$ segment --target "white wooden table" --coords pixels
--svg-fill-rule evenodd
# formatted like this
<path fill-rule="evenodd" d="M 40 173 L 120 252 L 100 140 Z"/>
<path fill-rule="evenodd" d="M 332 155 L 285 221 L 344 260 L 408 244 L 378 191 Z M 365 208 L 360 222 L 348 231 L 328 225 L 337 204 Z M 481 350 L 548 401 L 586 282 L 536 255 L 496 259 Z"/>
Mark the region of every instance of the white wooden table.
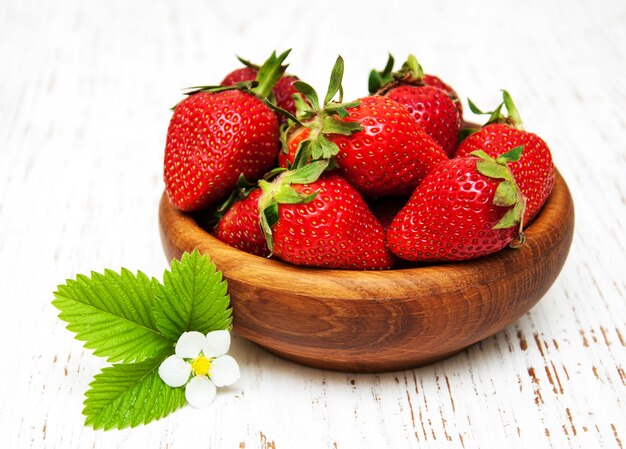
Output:
<path fill-rule="evenodd" d="M 625 448 L 626 441 L 626 1 L 571 1 L 381 2 L 201 1 L 0 1 L 0 444 L 0 448 L 370 448 L 430 447 L 455 448 Z M 577 215 L 574 242 L 565 269 L 542 301 L 514 325 L 448 360 L 419 369 L 376 375 L 352 375 L 306 368 L 278 359 L 239 337 L 231 350 L 242 366 L 242 377 L 236 385 L 220 392 L 212 408 L 198 411 L 188 407 L 162 420 L 130 430 L 103 432 L 83 427 L 82 398 L 94 374 L 105 364 L 68 334 L 50 303 L 55 286 L 79 273 L 123 266 L 159 277 L 167 263 L 161 250 L 156 218 L 165 134 L 172 106 L 185 86 L 216 83 L 236 64 L 235 53 L 260 62 L 272 49 L 293 48 L 290 70 L 323 90 L 337 53 L 346 59 L 346 99 L 365 95 L 368 69 L 383 66 L 389 50 L 399 59 L 415 52 L 428 72 L 437 73 L 480 106 L 495 106 L 503 87 L 515 96 L 527 128 L 544 137 L 573 193 Z"/>

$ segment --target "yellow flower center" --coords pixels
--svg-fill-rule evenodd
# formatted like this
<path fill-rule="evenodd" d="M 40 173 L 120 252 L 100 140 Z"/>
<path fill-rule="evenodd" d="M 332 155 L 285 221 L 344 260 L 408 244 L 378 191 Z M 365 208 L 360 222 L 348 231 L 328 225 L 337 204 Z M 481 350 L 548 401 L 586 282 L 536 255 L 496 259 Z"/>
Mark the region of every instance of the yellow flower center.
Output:
<path fill-rule="evenodd" d="M 191 362 L 192 371 L 196 375 L 202 376 L 207 375 L 210 369 L 211 361 L 203 355 L 200 355 Z"/>

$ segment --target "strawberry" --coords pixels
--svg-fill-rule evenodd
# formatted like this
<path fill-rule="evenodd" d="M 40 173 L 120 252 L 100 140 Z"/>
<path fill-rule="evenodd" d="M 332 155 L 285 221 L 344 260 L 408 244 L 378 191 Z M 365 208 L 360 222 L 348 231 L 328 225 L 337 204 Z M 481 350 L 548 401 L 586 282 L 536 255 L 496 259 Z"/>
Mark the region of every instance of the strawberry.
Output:
<path fill-rule="evenodd" d="M 298 169 L 284 172 L 271 182 L 259 181 L 263 194 L 259 200 L 261 227 L 267 239 L 268 246 L 278 258 L 299 266 L 368 270 L 373 269 L 387 269 L 393 267 L 394 257 L 386 248 L 384 230 L 368 208 L 360 194 L 344 179 L 336 173 L 321 174 L 328 165 L 326 160 L 314 162 Z"/>
<path fill-rule="evenodd" d="M 503 248 L 519 235 L 519 244 L 523 243 L 522 220 L 525 201 L 507 164 L 519 159 L 523 147 L 517 147 L 494 160 L 484 152 L 473 152 L 472 156 L 449 160 L 433 169 L 419 185 L 404 208 L 400 211 L 387 231 L 387 240 L 390 250 L 396 255 L 407 260 L 423 262 L 428 261 L 454 261 L 470 259 L 490 254 Z"/>
<path fill-rule="evenodd" d="M 296 114 L 296 107 L 292 96 L 298 92 L 292 83 L 299 80 L 298 76 L 283 74 L 273 87 L 272 91 L 275 98 L 275 103 L 279 108 L 283 109 L 292 114 Z M 259 66 L 241 58 L 237 58 L 244 64 L 244 67 L 234 70 L 226 76 L 220 84 L 223 86 L 233 86 L 239 83 L 249 81 L 254 81 L 258 74 Z M 282 114 L 277 117 L 281 123 L 287 120 Z"/>
<path fill-rule="evenodd" d="M 475 151 L 480 150 L 495 158 L 514 147 L 524 145 L 524 152 L 519 161 L 510 163 L 510 169 L 527 201 L 524 223 L 528 223 L 537 215 L 550 193 L 554 185 L 555 175 L 551 153 L 546 143 L 537 135 L 524 130 L 522 121 L 518 111 L 511 97 L 507 91 L 503 91 L 503 101 L 494 111 L 483 113 L 472 102 L 468 103 L 473 112 L 481 114 L 492 114 L 485 127 L 470 135 L 460 144 L 455 157 L 464 157 Z M 504 116 L 501 112 L 502 106 L 506 106 L 508 116 Z"/>
<path fill-rule="evenodd" d="M 262 189 L 256 188 L 249 193 L 246 198 L 236 201 L 220 219 L 215 229 L 215 236 L 220 240 L 234 247 L 249 253 L 265 257 L 270 256 L 270 251 L 267 246 L 266 239 L 261 231 L 259 217 L 258 201 L 262 193 Z"/>
<path fill-rule="evenodd" d="M 369 96 L 350 103 L 344 103 L 331 101 L 337 92 L 342 92 L 341 83 L 343 72 L 343 60 L 338 58 L 332 73 L 329 88 L 322 107 L 313 88 L 300 81 L 294 84 L 309 102 L 310 106 L 300 104 L 298 114 L 301 121 L 286 132 L 287 145 L 283 149 L 288 154 L 279 156 L 279 163 L 299 166 L 311 160 L 334 158 L 342 175 L 364 195 L 372 197 L 392 195 L 408 195 L 431 168 L 448 159 L 441 148 L 417 123 L 403 106 L 391 99 L 379 96 Z M 299 130 L 300 126 L 308 129 Z"/>
<path fill-rule="evenodd" d="M 235 70 L 231 72 L 224 78 L 220 84 L 222 86 L 233 86 L 237 84 L 242 82 L 253 81 L 256 79 L 258 72 L 258 66 L 253 65 L 246 60 L 240 59 L 246 66 Z"/>
<path fill-rule="evenodd" d="M 401 78 L 407 75 L 401 71 L 409 69 L 411 64 L 415 70 L 413 78 L 417 75 L 421 78 L 419 84 L 435 87 L 444 91 L 454 102 L 459 112 L 459 114 L 462 118 L 463 110 L 462 103 L 459 96 L 455 90 L 437 76 L 423 73 L 423 70 L 413 55 L 409 55 L 406 62 L 400 72 L 396 73 L 393 72 L 393 66 L 395 62 L 393 56 L 389 54 L 387 63 L 383 71 L 376 71 L 374 68 L 370 73 L 368 83 L 368 89 L 370 94 L 374 94 L 383 86 L 391 82 L 396 78 Z"/>
<path fill-rule="evenodd" d="M 255 88 L 202 87 L 189 93 L 187 97 L 176 106 L 168 129 L 164 161 L 164 178 L 168 195 L 173 204 L 185 211 L 197 210 L 211 206 L 228 195 L 235 187 L 240 174 L 251 180 L 257 180 L 274 165 L 280 143 L 278 120 L 272 109 L 265 104 L 263 98 L 267 96 L 285 68 L 281 64 L 287 56 L 288 51 L 277 57 L 274 52 L 259 72 L 258 84 Z"/>
<path fill-rule="evenodd" d="M 372 71 L 370 75 L 370 89 L 376 87 L 375 94 L 384 95 L 396 101 L 404 106 L 424 129 L 442 148 L 449 157 L 453 155 L 459 140 L 459 134 L 462 123 L 462 115 L 457 105 L 461 105 L 458 96 L 451 97 L 446 90 L 442 90 L 439 86 L 444 84 L 438 77 L 424 75 L 422 68 L 413 55 L 409 56 L 399 73 L 390 73 L 393 65 L 393 58 L 390 54 L 390 61 L 383 72 Z M 434 84 L 428 85 L 427 80 Z"/>

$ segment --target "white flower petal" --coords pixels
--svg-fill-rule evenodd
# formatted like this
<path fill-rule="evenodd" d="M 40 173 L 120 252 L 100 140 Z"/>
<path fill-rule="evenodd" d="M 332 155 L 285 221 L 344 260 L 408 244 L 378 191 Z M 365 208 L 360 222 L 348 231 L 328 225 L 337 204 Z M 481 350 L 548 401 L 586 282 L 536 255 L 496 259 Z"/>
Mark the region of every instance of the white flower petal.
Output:
<path fill-rule="evenodd" d="M 180 387 L 186 383 L 191 373 L 191 366 L 181 358 L 175 355 L 171 355 L 163 361 L 159 367 L 158 372 L 161 379 L 170 387 Z"/>
<path fill-rule="evenodd" d="M 213 382 L 204 376 L 195 376 L 188 383 L 185 390 L 185 396 L 187 400 L 193 407 L 200 408 L 206 408 L 212 403 L 216 395 L 216 387 Z"/>
<path fill-rule="evenodd" d="M 225 330 L 219 330 L 210 332 L 206 335 L 205 344 L 203 351 L 204 355 L 209 358 L 219 357 L 227 353 L 229 349 L 231 340 L 229 331 Z"/>
<path fill-rule="evenodd" d="M 195 331 L 191 331 L 189 332 L 185 332 L 181 335 L 176 343 L 175 352 L 177 356 L 185 358 L 196 358 L 203 349 L 206 342 L 206 337 L 202 333 Z"/>
<path fill-rule="evenodd" d="M 239 365 L 233 357 L 226 355 L 213 359 L 209 372 L 209 375 L 214 384 L 219 387 L 230 385 L 236 382 L 240 376 L 240 372 Z"/>

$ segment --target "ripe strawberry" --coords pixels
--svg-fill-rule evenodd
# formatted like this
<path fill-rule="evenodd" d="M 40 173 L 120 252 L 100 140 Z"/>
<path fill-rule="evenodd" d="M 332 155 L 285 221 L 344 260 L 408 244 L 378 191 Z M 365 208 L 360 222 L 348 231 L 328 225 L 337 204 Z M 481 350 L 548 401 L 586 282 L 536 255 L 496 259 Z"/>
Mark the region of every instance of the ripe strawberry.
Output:
<path fill-rule="evenodd" d="M 385 82 L 381 75 L 380 79 L 384 82 L 375 92 L 379 95 L 383 95 L 394 100 L 403 105 L 424 129 L 442 148 L 449 157 L 453 155 L 458 144 L 462 121 L 461 113 L 456 105 L 461 103 L 452 99 L 447 92 L 437 87 L 425 83 L 425 76 L 421 67 L 414 56 L 410 55 L 400 72 L 393 74 L 392 78 Z M 441 86 L 442 82 L 438 78 L 429 76 L 430 81 Z"/>
<path fill-rule="evenodd" d="M 341 92 L 341 80 L 343 72 L 343 62 L 339 57 L 330 77 L 331 81 L 324 103 L 321 107 L 316 93 L 310 86 L 300 81 L 295 85 L 310 103 L 310 107 L 299 106 L 298 116 L 307 130 L 298 130 L 298 125 L 287 131 L 286 155 L 279 156 L 279 162 L 284 165 L 288 163 L 298 167 L 312 160 L 334 158 L 342 175 L 365 196 L 408 195 L 431 168 L 448 159 L 441 148 L 416 122 L 404 107 L 389 98 L 378 96 L 365 97 L 350 103 L 338 103 L 331 101 L 337 92 Z"/>
<path fill-rule="evenodd" d="M 164 162 L 164 178 L 168 195 L 173 204 L 185 211 L 198 210 L 209 206 L 226 197 L 235 187 L 241 173 L 249 180 L 256 180 L 274 165 L 279 145 L 279 125 L 275 114 L 260 98 L 266 97 L 284 69 L 281 65 L 289 52 L 285 52 L 277 57 L 274 52 L 264 65 L 258 86 L 250 90 L 240 90 L 236 88 L 198 88 L 176 106 L 168 129 Z"/>
<path fill-rule="evenodd" d="M 408 69 L 410 64 L 418 64 L 413 66 L 420 71 L 415 71 L 421 78 L 421 84 L 438 88 L 444 91 L 454 102 L 459 112 L 459 114 L 462 118 L 463 110 L 462 103 L 458 94 L 453 88 L 438 77 L 430 74 L 425 74 L 413 55 L 409 55 L 408 60 L 399 73 L 393 73 L 394 58 L 390 53 L 387 63 L 383 71 L 376 71 L 374 68 L 370 73 L 368 83 L 368 87 L 370 94 L 374 94 L 383 86 L 393 81 L 396 77 L 403 78 L 406 74 L 402 74 L 402 69 Z"/>
<path fill-rule="evenodd" d="M 249 81 L 253 81 L 256 79 L 258 72 L 258 66 L 254 66 L 246 65 L 246 66 L 235 70 L 231 72 L 224 78 L 220 84 L 222 86 L 233 86 L 239 83 Z M 247 61 L 239 59 L 246 62 L 243 64 L 249 64 Z"/>
<path fill-rule="evenodd" d="M 317 161 L 296 170 L 284 172 L 272 182 L 261 181 L 260 185 L 264 192 L 259 201 L 261 224 L 270 248 L 276 256 L 285 261 L 301 266 L 365 270 L 391 268 L 395 259 L 386 247 L 384 230 L 368 208 L 364 200 L 348 182 L 336 173 L 321 174 L 328 165 L 328 161 Z"/>
<path fill-rule="evenodd" d="M 256 188 L 249 193 L 247 197 L 236 202 L 230 207 L 220 219 L 215 229 L 215 236 L 220 240 L 234 247 L 249 253 L 265 257 L 270 256 L 270 251 L 260 227 L 258 203 L 260 197 L 262 193 L 262 189 Z"/>
<path fill-rule="evenodd" d="M 523 240 L 521 224 L 525 201 L 506 162 L 518 160 L 523 147 L 518 147 L 494 160 L 483 152 L 474 152 L 473 156 L 449 160 L 433 169 L 419 185 L 404 208 L 400 211 L 387 231 L 387 242 L 392 252 L 401 258 L 413 261 L 449 261 L 470 259 L 490 254 L 503 248 L 519 235 L 521 244 Z"/>
<path fill-rule="evenodd" d="M 459 116 L 462 118 L 463 113 L 463 109 L 462 102 L 459 96 L 455 90 L 451 86 L 447 84 L 438 77 L 434 75 L 424 74 L 422 80 L 425 85 L 435 87 L 440 89 L 444 91 L 453 101 L 459 112 Z"/>
<path fill-rule="evenodd" d="M 553 188 L 555 176 L 551 153 L 546 143 L 535 134 L 525 131 L 518 111 L 507 91 L 503 91 L 503 101 L 495 111 L 489 112 L 491 116 L 488 122 L 482 129 L 466 138 L 459 146 L 455 157 L 464 157 L 477 150 L 481 150 L 494 158 L 517 146 L 524 145 L 524 152 L 519 161 L 510 163 L 510 169 L 527 201 L 524 223 L 529 223 L 537 215 Z M 470 106 L 475 113 L 483 114 L 471 101 Z M 508 116 L 502 116 L 501 109 L 503 105 L 507 108 Z"/>
<path fill-rule="evenodd" d="M 275 104 L 282 109 L 292 114 L 296 114 L 296 107 L 292 95 L 298 93 L 293 83 L 299 80 L 298 76 L 284 74 L 276 83 L 272 90 L 275 97 Z M 237 58 L 243 63 L 245 67 L 237 69 L 228 74 L 220 84 L 223 86 L 233 86 L 241 82 L 254 81 L 258 74 L 259 66 L 241 58 Z M 282 115 L 278 115 L 279 121 L 283 122 L 287 119 Z"/>
<path fill-rule="evenodd" d="M 340 149 L 336 159 L 342 173 L 359 191 L 368 196 L 408 195 L 427 173 L 434 167 L 447 159 L 441 148 L 429 135 L 422 131 L 407 111 L 398 103 L 388 98 L 376 96 L 362 98 L 359 105 L 348 110 L 349 114 L 343 121 L 360 123 L 364 130 L 348 136 L 338 135 L 329 137 Z"/>

